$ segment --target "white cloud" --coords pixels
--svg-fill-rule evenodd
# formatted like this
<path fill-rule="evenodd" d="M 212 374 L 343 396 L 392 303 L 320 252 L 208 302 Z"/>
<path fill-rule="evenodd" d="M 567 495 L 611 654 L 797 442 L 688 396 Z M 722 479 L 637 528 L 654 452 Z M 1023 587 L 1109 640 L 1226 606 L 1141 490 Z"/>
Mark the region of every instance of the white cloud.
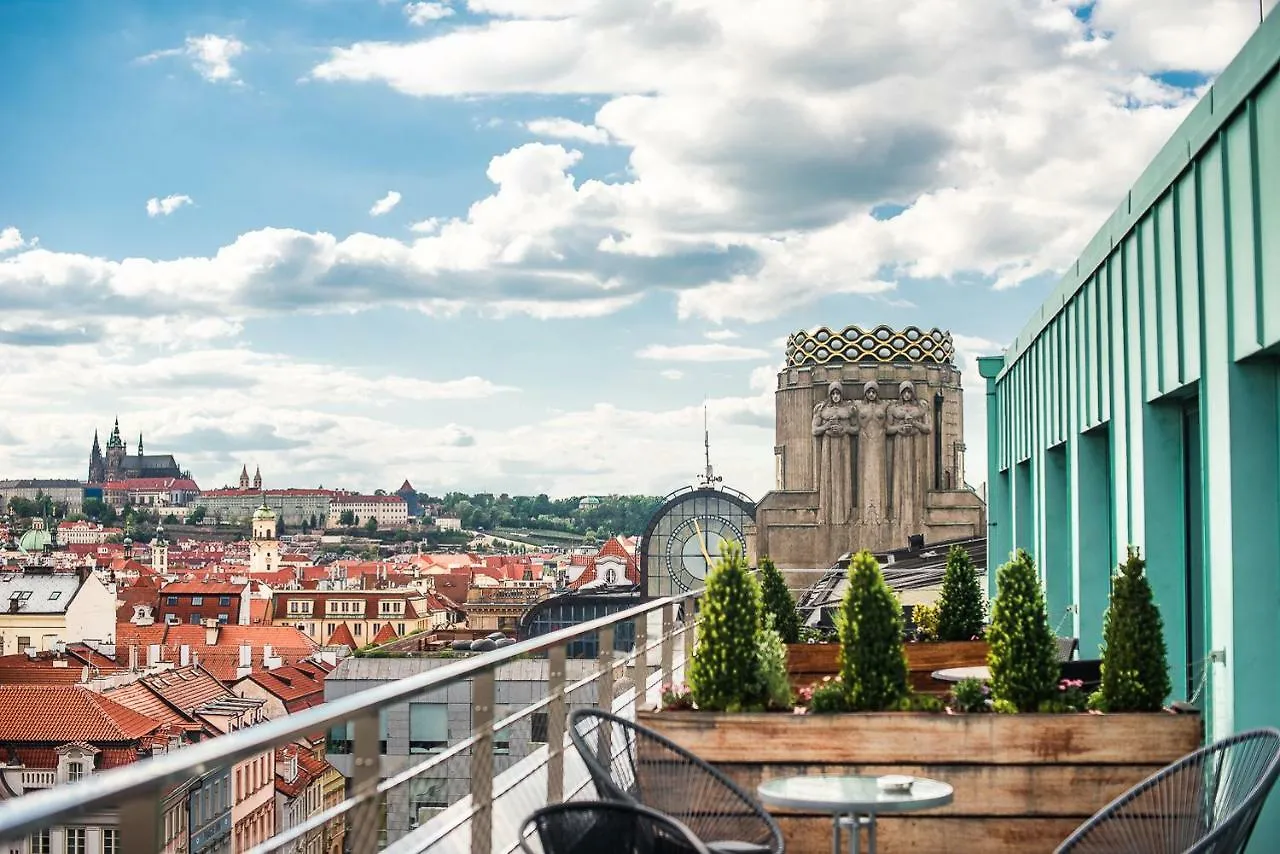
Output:
<path fill-rule="evenodd" d="M 684 377 L 683 371 L 676 369 L 665 369 L 660 372 L 660 376 L 665 379 L 673 381 L 678 381 Z"/>
<path fill-rule="evenodd" d="M 454 15 L 456 11 L 444 2 L 409 2 L 403 8 L 404 13 L 411 24 L 422 26 L 433 21 L 440 20 Z"/>
<path fill-rule="evenodd" d="M 139 58 L 140 62 L 149 63 L 161 58 L 182 56 L 189 59 L 193 67 L 207 82 L 218 82 L 239 83 L 237 72 L 232 63 L 247 50 L 247 46 L 235 37 L 226 37 L 212 34 L 187 38 L 183 47 L 158 51 Z"/>
<path fill-rule="evenodd" d="M 672 345 L 651 345 L 637 352 L 637 358 L 652 360 L 698 362 L 740 361 L 766 358 L 771 354 L 761 349 L 716 343 L 706 344 Z"/>
<path fill-rule="evenodd" d="M 377 201 L 372 207 L 369 212 L 371 216 L 381 216 L 389 212 L 398 205 L 402 197 L 400 193 L 396 191 L 389 191 L 386 195 Z"/>
<path fill-rule="evenodd" d="M 708 331 L 703 335 L 708 339 L 714 341 L 722 341 L 731 340 L 739 337 L 737 332 L 730 329 L 718 329 Z"/>
<path fill-rule="evenodd" d="M 183 206 L 192 204 L 193 200 L 188 195 L 176 194 L 162 198 L 152 197 L 146 201 L 146 212 L 149 217 L 168 216 Z"/>
<path fill-rule="evenodd" d="M 525 127 L 533 134 L 545 137 L 578 141 L 590 144 L 603 145 L 610 143 L 609 134 L 601 128 L 576 122 L 569 119 L 552 117 L 536 119 L 525 123 Z"/>
<path fill-rule="evenodd" d="M 0 231 L 0 253 L 4 253 L 22 248 L 27 245 L 20 231 L 15 227 L 6 227 Z"/>

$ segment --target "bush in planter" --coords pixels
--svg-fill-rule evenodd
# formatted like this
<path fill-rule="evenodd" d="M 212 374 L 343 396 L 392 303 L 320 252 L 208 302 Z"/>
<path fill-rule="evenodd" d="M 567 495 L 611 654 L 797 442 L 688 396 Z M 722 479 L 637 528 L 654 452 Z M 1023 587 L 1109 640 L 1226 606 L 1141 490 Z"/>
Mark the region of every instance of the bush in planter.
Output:
<path fill-rule="evenodd" d="M 1054 700 L 1060 671 L 1055 638 L 1049 627 L 1044 597 L 1032 558 L 1020 548 L 1012 560 L 1000 567 L 997 577 L 998 594 L 993 604 L 991 624 L 987 632 L 992 694 L 996 710 L 1003 712 L 1033 712 Z"/>
<path fill-rule="evenodd" d="M 1113 582 L 1109 605 L 1105 616 L 1101 671 L 1103 683 L 1090 699 L 1090 707 L 1109 712 L 1158 712 L 1171 691 L 1162 618 L 1154 601 L 1149 581 L 1144 574 L 1145 563 L 1136 547 L 1130 546 L 1125 560 Z"/>
<path fill-rule="evenodd" d="M 715 711 L 742 711 L 762 708 L 765 700 L 765 686 L 762 679 L 759 643 L 761 628 L 761 596 L 759 586 L 750 573 L 740 547 L 735 542 L 722 544 L 721 557 L 706 578 L 706 591 L 701 608 L 697 650 L 688 668 L 688 685 L 699 709 Z"/>
<path fill-rule="evenodd" d="M 764 616 L 765 624 L 760 633 L 757 640 L 761 675 L 767 708 L 781 710 L 793 708 L 794 697 L 791 688 L 787 668 L 787 650 L 782 638 L 775 627 L 773 614 L 766 612 Z"/>
<path fill-rule="evenodd" d="M 948 555 L 938 606 L 938 639 L 944 641 L 967 641 L 982 636 L 986 617 L 981 588 L 968 552 L 959 546 L 952 546 Z"/>
<path fill-rule="evenodd" d="M 848 586 L 838 612 L 841 675 L 849 707 L 858 711 L 880 711 L 892 708 L 907 695 L 907 664 L 903 641 L 902 609 L 898 599 L 885 583 L 878 563 L 872 554 L 864 550 L 854 555 L 849 568 Z"/>
<path fill-rule="evenodd" d="M 760 578 L 765 613 L 773 615 L 774 627 L 786 644 L 798 643 L 800 638 L 800 621 L 794 598 L 773 561 L 767 557 L 762 557 L 759 562 Z"/>
<path fill-rule="evenodd" d="M 915 628 L 912 639 L 917 642 L 929 642 L 939 640 L 938 624 L 939 614 L 938 607 L 934 605 L 922 604 L 913 606 L 911 615 Z"/>

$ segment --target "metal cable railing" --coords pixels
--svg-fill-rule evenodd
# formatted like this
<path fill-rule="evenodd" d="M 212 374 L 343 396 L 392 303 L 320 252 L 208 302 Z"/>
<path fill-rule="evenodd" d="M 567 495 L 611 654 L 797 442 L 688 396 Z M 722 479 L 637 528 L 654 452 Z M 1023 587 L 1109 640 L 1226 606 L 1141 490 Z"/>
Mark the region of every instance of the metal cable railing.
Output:
<path fill-rule="evenodd" d="M 595 705 L 616 711 L 656 698 L 656 687 L 678 675 L 694 646 L 698 591 L 642 603 L 624 611 L 378 685 L 293 714 L 117 768 L 94 773 L 78 781 L 0 802 L 0 841 L 47 834 L 51 829 L 115 819 L 117 849 L 136 854 L 187 852 L 203 854 L 225 850 L 204 831 L 196 834 L 195 809 L 191 809 L 190 843 L 174 844 L 165 798 L 176 789 L 221 771 L 229 789 L 230 768 L 240 762 L 267 754 L 274 773 L 274 750 L 350 725 L 350 771 L 341 800 L 308 810 L 285 828 L 279 818 L 269 831 L 237 842 L 234 851 L 252 854 L 368 854 L 389 847 L 398 852 L 466 850 L 474 854 L 505 854 L 515 848 L 507 815 L 519 811 L 521 818 L 539 806 L 579 796 L 589 785 L 566 738 L 568 706 Z M 471 735 L 422 760 L 413 755 L 402 769 L 386 761 L 380 714 L 462 682 L 470 682 Z M 462 763 L 469 765 L 469 793 L 419 826 L 415 818 L 397 838 L 390 816 L 396 813 L 396 791 L 433 772 Z M 541 653 L 547 654 L 545 693 L 511 713 L 495 720 L 495 685 L 502 669 Z M 545 743 L 504 770 L 495 767 L 495 736 L 533 718 L 545 714 Z M 585 676 L 568 680 L 568 644 L 594 635 L 600 652 Z M 635 647 L 621 656 L 614 649 L 614 629 L 627 622 L 634 623 Z M 650 641 L 649 620 L 661 616 L 659 636 Z M 687 601 L 688 622 L 677 626 L 675 614 Z M 495 827 L 495 800 L 504 799 L 501 820 Z M 659 662 L 651 665 L 651 652 L 659 650 Z"/>

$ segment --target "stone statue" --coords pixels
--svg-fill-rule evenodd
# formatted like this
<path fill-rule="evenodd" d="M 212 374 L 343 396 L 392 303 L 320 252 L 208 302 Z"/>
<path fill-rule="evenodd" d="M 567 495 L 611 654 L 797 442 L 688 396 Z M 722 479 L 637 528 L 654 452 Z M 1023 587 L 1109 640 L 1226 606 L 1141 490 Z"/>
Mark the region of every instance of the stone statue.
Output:
<path fill-rule="evenodd" d="M 859 519 L 865 522 L 877 522 L 885 518 L 886 498 L 885 478 L 886 468 L 886 439 L 885 435 L 886 405 L 878 400 L 878 385 L 874 380 L 864 384 L 863 399 L 854 403 L 854 413 L 858 437 L 857 466 L 857 503 Z"/>
<path fill-rule="evenodd" d="M 853 420 L 854 408 L 852 402 L 845 400 L 840 382 L 830 382 L 827 398 L 815 405 L 813 411 L 812 432 L 817 442 L 817 474 L 819 497 L 818 516 L 820 523 L 843 524 L 849 520 L 853 499 L 853 466 L 852 437 L 858 430 Z"/>
<path fill-rule="evenodd" d="M 928 409 L 917 398 L 913 383 L 905 381 L 900 384 L 898 401 L 888 406 L 886 432 L 890 438 L 891 513 L 893 518 L 903 529 L 904 534 L 916 533 L 923 520 L 921 516 L 924 498 L 928 487 L 928 436 L 931 432 Z"/>

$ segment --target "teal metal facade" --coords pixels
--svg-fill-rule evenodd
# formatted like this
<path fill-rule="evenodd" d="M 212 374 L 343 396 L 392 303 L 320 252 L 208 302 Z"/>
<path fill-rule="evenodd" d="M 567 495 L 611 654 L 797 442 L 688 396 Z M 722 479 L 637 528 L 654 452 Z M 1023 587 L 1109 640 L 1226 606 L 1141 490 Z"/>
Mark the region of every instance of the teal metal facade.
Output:
<path fill-rule="evenodd" d="M 1053 623 L 1080 636 L 1082 657 L 1097 658 L 1112 571 L 1130 543 L 1141 547 L 1163 613 L 1175 694 L 1201 702 L 1210 737 L 1280 721 L 1280 359 L 1280 15 L 1272 15 L 1253 36 L 1156 157 L 1060 284 L 1003 355 L 979 360 L 987 384 L 989 561 L 991 575 L 1016 547 L 1034 554 L 1042 571 Z"/>

